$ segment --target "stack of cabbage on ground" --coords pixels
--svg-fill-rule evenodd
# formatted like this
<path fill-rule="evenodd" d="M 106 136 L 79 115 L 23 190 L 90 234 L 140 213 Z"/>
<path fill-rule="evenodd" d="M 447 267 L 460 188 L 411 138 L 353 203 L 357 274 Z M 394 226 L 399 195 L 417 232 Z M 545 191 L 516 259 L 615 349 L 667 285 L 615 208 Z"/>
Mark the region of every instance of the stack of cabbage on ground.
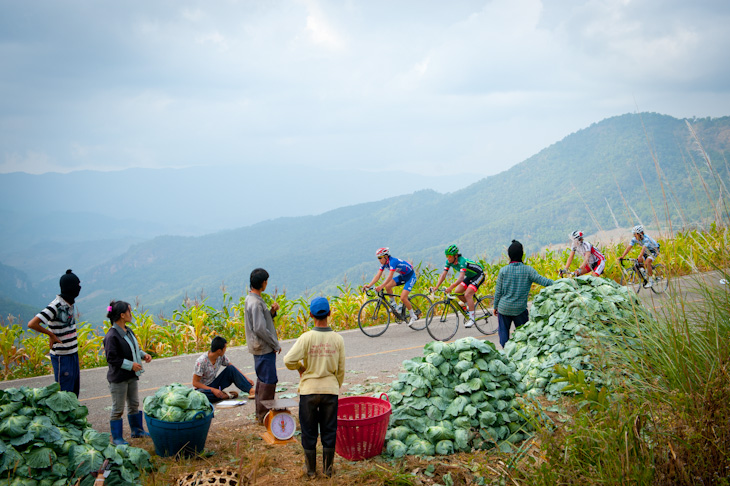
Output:
<path fill-rule="evenodd" d="M 211 413 L 213 409 L 207 397 L 202 393 L 193 389 L 177 383 L 159 388 L 155 394 L 144 398 L 144 412 L 148 415 L 159 420 L 170 422 L 181 422 L 202 419 Z"/>
<path fill-rule="evenodd" d="M 504 353 L 517 367 L 528 396 L 544 395 L 551 400 L 558 399 L 566 382 L 551 382 L 557 376 L 553 369 L 556 364 L 570 366 L 576 370 L 584 370 L 587 378 L 597 382 L 601 381 L 591 362 L 593 339 L 614 335 L 630 339 L 635 336 L 630 329 L 634 327 L 633 323 L 646 323 L 649 317 L 633 292 L 608 279 L 584 276 L 574 279 L 563 279 L 556 281 L 554 285 L 544 288 L 536 297 L 530 310 L 530 321 L 518 329 L 505 346 Z"/>
<path fill-rule="evenodd" d="M 60 391 L 59 385 L 55 383 L 45 388 L 11 388 L 0 391 L 0 485 L 45 486 L 64 486 L 75 483 L 80 477 L 82 486 L 93 484 L 94 480 L 90 472 L 99 470 L 106 458 L 111 462 L 111 472 L 106 484 L 113 485 L 134 485 L 139 483 L 140 470 L 151 467 L 149 454 L 145 450 L 125 445 L 117 446 L 110 445 L 110 434 L 97 432 L 87 423 L 88 408 L 81 405 L 73 393 Z"/>
<path fill-rule="evenodd" d="M 447 454 L 470 451 L 474 448 L 488 449 L 506 441 L 517 442 L 525 438 L 526 423 L 515 410 L 515 395 L 523 390 L 516 368 L 499 353 L 493 344 L 469 337 L 451 343 L 431 342 L 424 347 L 424 356 L 404 361 L 405 373 L 400 373 L 388 395 L 393 408 L 389 429 L 386 435 L 386 453 L 393 456 Z"/>

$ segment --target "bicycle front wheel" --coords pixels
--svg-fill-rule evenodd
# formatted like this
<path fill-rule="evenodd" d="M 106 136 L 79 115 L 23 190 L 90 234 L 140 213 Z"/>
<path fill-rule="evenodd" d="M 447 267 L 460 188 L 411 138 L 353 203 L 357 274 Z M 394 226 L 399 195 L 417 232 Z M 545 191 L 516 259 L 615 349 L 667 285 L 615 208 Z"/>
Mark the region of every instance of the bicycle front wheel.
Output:
<path fill-rule="evenodd" d="M 653 274 L 654 282 L 651 288 L 653 292 L 658 294 L 667 291 L 669 279 L 665 272 L 664 266 L 662 264 L 658 264 L 653 267 Z"/>
<path fill-rule="evenodd" d="M 426 329 L 432 338 L 439 341 L 448 341 L 458 332 L 460 311 L 448 300 L 435 302 L 428 310 L 426 318 Z"/>
<path fill-rule="evenodd" d="M 477 328 L 482 334 L 489 335 L 496 333 L 498 329 L 497 320 L 490 311 L 488 307 L 488 298 L 480 298 L 475 303 L 475 324 Z"/>
<path fill-rule="evenodd" d="M 633 268 L 622 272 L 621 285 L 630 287 L 637 293 L 640 291 L 643 285 L 643 281 L 640 275 L 639 275 Z"/>
<path fill-rule="evenodd" d="M 410 302 L 417 317 L 417 319 L 410 327 L 415 330 L 422 330 L 426 328 L 426 315 L 432 303 L 429 297 L 423 294 L 414 294 L 409 297 Z"/>
<path fill-rule="evenodd" d="M 360 309 L 358 316 L 358 324 L 362 332 L 369 337 L 376 337 L 382 335 L 387 329 L 390 322 L 390 314 L 385 303 L 379 299 L 370 299 L 364 303 Z"/>

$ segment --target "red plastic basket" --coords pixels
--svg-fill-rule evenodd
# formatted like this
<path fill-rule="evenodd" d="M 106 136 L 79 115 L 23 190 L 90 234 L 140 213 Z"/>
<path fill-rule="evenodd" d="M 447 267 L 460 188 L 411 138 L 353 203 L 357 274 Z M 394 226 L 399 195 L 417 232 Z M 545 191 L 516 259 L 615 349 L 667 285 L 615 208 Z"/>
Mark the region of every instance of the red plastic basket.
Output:
<path fill-rule="evenodd" d="M 355 461 L 369 458 L 381 454 L 384 443 L 392 408 L 387 396 L 384 392 L 379 398 L 363 396 L 339 398 L 338 403 L 338 417 L 336 447 L 336 453 L 347 460 Z"/>

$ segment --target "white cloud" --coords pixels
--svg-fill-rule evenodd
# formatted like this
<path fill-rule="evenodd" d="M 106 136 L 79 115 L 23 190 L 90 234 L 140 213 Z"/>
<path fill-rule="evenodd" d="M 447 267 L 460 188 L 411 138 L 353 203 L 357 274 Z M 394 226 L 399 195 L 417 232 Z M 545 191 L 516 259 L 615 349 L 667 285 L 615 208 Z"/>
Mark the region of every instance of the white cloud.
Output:
<path fill-rule="evenodd" d="M 342 38 L 326 20 L 320 11 L 310 11 L 306 19 L 306 29 L 312 41 L 316 44 L 334 50 L 340 50 L 344 48 L 344 42 Z"/>
<path fill-rule="evenodd" d="M 507 168 L 574 131 L 601 119 L 640 109 L 680 116 L 728 115 L 730 63 L 721 62 L 730 46 L 730 2 L 587 0 L 465 0 L 457 3 L 418 0 L 351 2 L 315 0 L 204 3 L 192 0 L 149 2 L 121 6 L 82 0 L 77 5 L 51 5 L 31 16 L 26 3 L 4 4 L 0 23 L 0 90 L 0 152 L 6 155 L 0 171 L 80 167 L 166 166 L 248 161 L 289 163 L 310 166 L 368 165 L 375 161 L 416 172 L 460 171 L 488 174 Z"/>

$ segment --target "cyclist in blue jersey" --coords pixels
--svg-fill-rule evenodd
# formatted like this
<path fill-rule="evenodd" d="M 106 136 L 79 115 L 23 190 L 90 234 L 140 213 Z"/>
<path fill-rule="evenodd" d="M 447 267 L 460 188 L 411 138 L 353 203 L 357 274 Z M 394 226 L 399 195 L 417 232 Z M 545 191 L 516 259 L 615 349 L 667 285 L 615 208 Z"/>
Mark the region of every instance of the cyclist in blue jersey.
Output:
<path fill-rule="evenodd" d="M 431 289 L 432 292 L 438 289 L 445 279 L 450 268 L 459 273 L 456 281 L 445 290 L 449 293 L 454 292 L 463 294 L 458 296 L 461 301 L 466 302 L 468 307 L 469 319 L 465 324 L 465 329 L 474 326 L 475 312 L 475 305 L 474 296 L 478 289 L 485 279 L 483 268 L 480 264 L 465 258 L 459 253 L 459 249 L 454 244 L 446 248 L 445 253 L 447 260 L 445 267 L 435 287 Z"/>
<path fill-rule="evenodd" d="M 370 283 L 364 286 L 364 288 L 371 288 L 381 277 L 386 268 L 390 271 L 384 282 L 374 289 L 380 291 L 384 289 L 388 293 L 393 293 L 394 287 L 402 285 L 404 286 L 400 296 L 401 302 L 409 312 L 408 326 L 412 328 L 414 323 L 418 320 L 408 297 L 416 282 L 417 278 L 412 265 L 406 261 L 392 257 L 389 253 L 389 247 L 379 248 L 376 252 L 376 256 L 381 264 L 379 269 Z"/>
<path fill-rule="evenodd" d="M 634 245 L 640 245 L 641 249 L 637 260 L 645 266 L 648 278 L 644 288 L 649 288 L 653 286 L 654 282 L 652 265 L 659 255 L 660 245 L 657 241 L 644 234 L 644 229 L 642 225 L 637 225 L 632 229 L 633 237 L 619 260 L 621 263 Z"/>

